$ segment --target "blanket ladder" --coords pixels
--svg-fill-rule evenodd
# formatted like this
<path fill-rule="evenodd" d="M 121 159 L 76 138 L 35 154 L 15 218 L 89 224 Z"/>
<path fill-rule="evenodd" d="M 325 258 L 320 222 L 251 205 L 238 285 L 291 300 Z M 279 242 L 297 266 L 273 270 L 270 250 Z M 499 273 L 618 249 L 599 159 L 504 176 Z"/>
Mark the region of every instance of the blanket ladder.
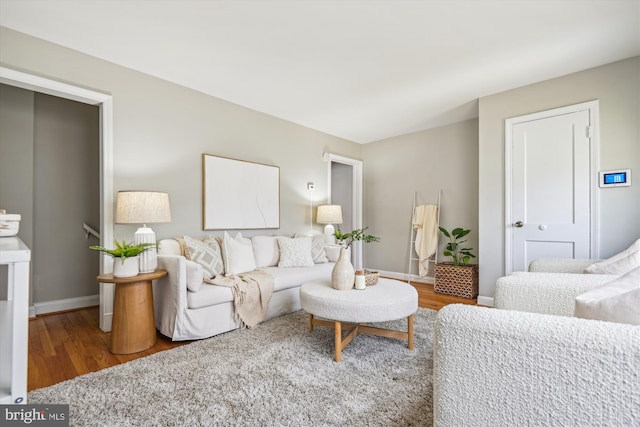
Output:
<path fill-rule="evenodd" d="M 411 284 L 412 276 L 412 267 L 414 262 L 418 263 L 419 259 L 418 255 L 415 249 L 415 245 L 416 237 L 417 232 L 413 225 L 413 220 L 417 203 L 417 193 L 418 192 L 414 191 L 410 222 L 409 256 L 408 276 L 408 283 Z M 438 190 L 437 211 L 437 224 L 439 225 L 440 221 L 441 195 L 441 189 Z M 438 249 L 436 244 L 436 251 L 432 259 L 428 259 L 430 263 L 437 263 L 438 255 Z"/>

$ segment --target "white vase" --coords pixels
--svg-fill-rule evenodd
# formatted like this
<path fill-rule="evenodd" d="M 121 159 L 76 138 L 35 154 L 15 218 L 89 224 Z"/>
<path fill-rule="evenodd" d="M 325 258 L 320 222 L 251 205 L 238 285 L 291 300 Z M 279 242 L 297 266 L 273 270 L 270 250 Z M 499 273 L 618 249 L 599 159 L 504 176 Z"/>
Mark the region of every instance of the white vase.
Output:
<path fill-rule="evenodd" d="M 340 255 L 332 271 L 332 287 L 337 290 L 349 290 L 353 288 L 355 279 L 355 271 L 349 257 L 350 251 L 345 248 L 341 248 Z"/>
<path fill-rule="evenodd" d="M 123 260 L 119 257 L 114 257 L 113 268 L 113 276 L 122 278 L 123 277 L 132 277 L 138 275 L 139 271 L 139 256 L 129 257 Z"/>

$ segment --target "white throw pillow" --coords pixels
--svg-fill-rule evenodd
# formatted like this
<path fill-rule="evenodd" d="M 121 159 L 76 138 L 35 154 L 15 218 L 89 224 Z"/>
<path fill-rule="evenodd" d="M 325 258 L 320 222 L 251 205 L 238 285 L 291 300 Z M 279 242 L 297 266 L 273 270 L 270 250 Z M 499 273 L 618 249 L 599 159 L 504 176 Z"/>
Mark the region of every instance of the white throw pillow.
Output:
<path fill-rule="evenodd" d="M 226 276 L 244 273 L 252 271 L 256 269 L 256 264 L 253 252 L 253 248 L 251 240 L 242 237 L 240 232 L 232 239 L 226 231 L 225 232 L 222 241 L 222 249 L 225 266 L 225 274 Z"/>
<path fill-rule="evenodd" d="M 184 236 L 185 252 L 185 257 L 189 260 L 196 262 L 202 266 L 204 270 L 204 277 L 210 279 L 224 272 L 224 265 L 222 259 L 221 249 L 216 240 L 212 238 L 208 238 L 203 241 L 188 236 Z"/>
<path fill-rule="evenodd" d="M 279 261 L 280 255 L 277 237 L 273 236 L 255 236 L 251 238 L 253 247 L 253 251 L 256 264 L 257 267 L 266 267 L 277 266 Z"/>
<path fill-rule="evenodd" d="M 627 273 L 609 282 L 604 285 L 593 289 L 577 296 L 575 300 L 575 305 L 574 316 L 582 318 L 600 320 L 636 325 L 640 325 L 640 266 Z"/>
<path fill-rule="evenodd" d="M 603 261 L 592 264 L 585 269 L 585 273 L 600 274 L 616 274 L 618 275 L 627 273 L 637 267 L 640 267 L 640 238 L 635 243 L 625 250 Z"/>
<path fill-rule="evenodd" d="M 277 266 L 286 268 L 293 267 L 313 267 L 314 263 L 311 252 L 312 240 L 310 237 L 298 238 L 282 238 L 278 238 L 278 242 L 280 249 L 280 260 Z"/>
<path fill-rule="evenodd" d="M 306 235 L 298 234 L 294 234 L 294 238 L 311 237 L 312 240 L 311 245 L 312 245 L 311 250 L 312 258 L 315 264 L 321 263 L 325 263 L 330 262 L 325 251 L 325 239 L 324 235 L 304 236 Z"/>
<path fill-rule="evenodd" d="M 204 277 L 204 270 L 201 264 L 193 261 L 187 260 L 186 263 L 186 273 L 187 287 L 189 291 L 194 292 L 198 292 L 202 285 Z"/>

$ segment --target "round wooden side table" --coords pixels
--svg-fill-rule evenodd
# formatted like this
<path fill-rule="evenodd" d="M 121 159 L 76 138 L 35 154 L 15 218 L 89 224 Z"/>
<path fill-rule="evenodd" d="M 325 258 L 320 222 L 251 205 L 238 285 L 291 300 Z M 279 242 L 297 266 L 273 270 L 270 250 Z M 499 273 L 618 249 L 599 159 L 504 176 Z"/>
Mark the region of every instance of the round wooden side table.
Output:
<path fill-rule="evenodd" d="M 157 270 L 150 273 L 141 273 L 136 276 L 123 278 L 113 277 L 112 273 L 97 276 L 98 281 L 104 283 L 115 283 L 115 289 L 111 335 L 111 346 L 110 351 L 115 354 L 129 354 L 143 351 L 155 345 L 157 338 L 155 323 L 154 308 L 152 286 L 152 280 L 161 278 L 167 275 L 167 270 Z"/>

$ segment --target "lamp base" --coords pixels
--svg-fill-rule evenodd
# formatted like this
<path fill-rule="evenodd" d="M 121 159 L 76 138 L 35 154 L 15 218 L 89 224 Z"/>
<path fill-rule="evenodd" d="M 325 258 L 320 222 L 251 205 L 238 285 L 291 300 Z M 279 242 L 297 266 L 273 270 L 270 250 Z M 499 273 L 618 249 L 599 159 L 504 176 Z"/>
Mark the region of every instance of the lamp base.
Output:
<path fill-rule="evenodd" d="M 325 244 L 330 245 L 335 245 L 336 243 L 336 239 L 334 235 L 335 229 L 332 224 L 327 224 L 324 229 L 325 243 Z"/>
<path fill-rule="evenodd" d="M 154 272 L 157 268 L 157 252 L 156 247 L 151 247 L 139 255 L 139 267 L 140 273 L 147 273 Z M 145 226 L 138 229 L 134 235 L 134 244 L 145 243 L 156 243 L 156 236 L 152 229 Z"/>

